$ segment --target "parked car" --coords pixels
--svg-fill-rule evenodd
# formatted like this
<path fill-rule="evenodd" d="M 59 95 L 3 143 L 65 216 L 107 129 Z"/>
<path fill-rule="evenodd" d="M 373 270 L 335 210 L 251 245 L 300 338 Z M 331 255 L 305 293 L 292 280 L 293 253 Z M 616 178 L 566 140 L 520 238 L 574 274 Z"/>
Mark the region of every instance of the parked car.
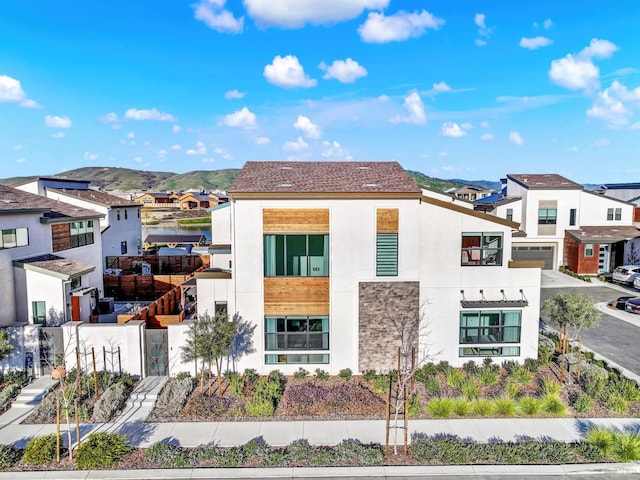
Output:
<path fill-rule="evenodd" d="M 631 313 L 640 314 L 640 297 L 636 297 L 629 299 L 625 304 L 625 309 L 626 311 Z"/>
<path fill-rule="evenodd" d="M 626 302 L 631 299 L 636 297 L 630 296 L 622 296 L 608 303 L 607 305 L 613 308 L 624 310 L 626 309 Z"/>
<path fill-rule="evenodd" d="M 640 276 L 639 276 L 637 277 L 636 277 L 633 283 L 634 288 L 635 288 L 640 290 Z"/>
<path fill-rule="evenodd" d="M 612 278 L 614 282 L 629 284 L 630 285 L 634 283 L 635 279 L 640 276 L 640 265 L 627 265 L 615 268 L 613 272 Z"/>

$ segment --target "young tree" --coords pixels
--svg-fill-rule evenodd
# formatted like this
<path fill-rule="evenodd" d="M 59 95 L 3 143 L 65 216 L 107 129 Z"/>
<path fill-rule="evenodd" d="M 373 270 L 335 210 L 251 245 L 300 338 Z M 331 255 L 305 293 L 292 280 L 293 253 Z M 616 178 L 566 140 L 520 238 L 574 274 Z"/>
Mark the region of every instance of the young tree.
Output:
<path fill-rule="evenodd" d="M 197 318 L 189 330 L 186 345 L 182 347 L 182 355 L 183 361 L 194 361 L 201 360 L 202 364 L 201 373 L 201 393 L 204 389 L 204 381 L 205 363 L 211 371 L 211 364 L 215 363 L 217 375 L 218 389 L 218 395 L 222 395 L 222 386 L 221 369 L 224 358 L 230 356 L 233 339 L 237 326 L 236 322 L 229 321 L 226 314 L 218 313 L 212 317 L 207 312 Z"/>
<path fill-rule="evenodd" d="M 239 313 L 235 313 L 233 317 L 233 322 L 236 324 L 230 351 L 230 358 L 233 371 L 237 371 L 237 364 L 242 356 L 255 352 L 255 349 L 253 345 L 253 335 L 257 325 L 243 319 L 243 318 Z"/>
<path fill-rule="evenodd" d="M 11 344 L 9 335 L 5 329 L 0 329 L 0 360 L 6 358 L 4 357 L 14 349 L 13 345 Z"/>

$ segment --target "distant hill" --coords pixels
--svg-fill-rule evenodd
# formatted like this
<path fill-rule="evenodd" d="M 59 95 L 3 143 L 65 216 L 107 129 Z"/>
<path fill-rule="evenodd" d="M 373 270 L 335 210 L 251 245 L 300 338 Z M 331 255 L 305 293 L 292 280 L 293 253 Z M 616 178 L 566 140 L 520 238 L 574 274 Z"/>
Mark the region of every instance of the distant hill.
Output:
<path fill-rule="evenodd" d="M 160 172 L 144 171 L 114 167 L 84 167 L 63 172 L 52 176 L 74 180 L 81 180 L 90 181 L 91 185 L 107 191 L 112 190 L 123 190 L 180 191 L 190 189 L 217 190 L 227 190 L 240 170 L 241 169 L 201 170 L 178 174 L 170 172 Z M 476 185 L 484 187 L 495 184 L 499 189 L 499 182 L 471 181 L 457 179 L 447 180 L 430 177 L 420 172 L 408 170 L 408 174 L 420 185 L 441 191 L 450 188 L 459 188 L 465 185 Z M 15 177 L 0 179 L 0 183 L 11 186 L 38 178 L 35 176 L 28 177 Z"/>
<path fill-rule="evenodd" d="M 448 182 L 458 183 L 462 183 L 468 185 L 473 185 L 481 187 L 487 189 L 498 191 L 500 191 L 502 186 L 500 181 L 478 180 L 471 181 L 458 179 L 449 179 Z"/>

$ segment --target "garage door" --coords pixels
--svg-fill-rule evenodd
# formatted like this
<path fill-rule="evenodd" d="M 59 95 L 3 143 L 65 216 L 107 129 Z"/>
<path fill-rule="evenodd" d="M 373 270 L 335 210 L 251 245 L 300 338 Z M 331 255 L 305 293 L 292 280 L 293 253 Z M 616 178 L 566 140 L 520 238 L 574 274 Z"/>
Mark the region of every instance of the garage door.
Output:
<path fill-rule="evenodd" d="M 512 249 L 512 259 L 515 261 L 543 261 L 544 265 L 543 269 L 553 269 L 554 250 L 554 246 L 514 246 Z"/>

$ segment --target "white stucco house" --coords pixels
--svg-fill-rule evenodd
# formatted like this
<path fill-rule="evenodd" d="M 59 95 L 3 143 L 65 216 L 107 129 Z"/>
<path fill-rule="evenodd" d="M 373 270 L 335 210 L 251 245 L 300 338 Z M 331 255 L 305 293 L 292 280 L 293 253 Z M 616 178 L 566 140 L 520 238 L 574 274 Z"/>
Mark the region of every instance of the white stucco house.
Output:
<path fill-rule="evenodd" d="M 230 203 L 212 209 L 212 268 L 197 274 L 198 313 L 235 312 L 254 325 L 253 351 L 240 358 L 238 369 L 253 368 L 265 373 L 276 368 L 290 374 L 302 366 L 310 372 L 319 367 L 334 374 L 346 367 L 358 372 L 396 368 L 398 336 L 394 323 L 399 320 L 422 321 L 418 356 L 435 361 L 445 360 L 456 366 L 490 356 L 498 361 L 536 357 L 540 300 L 540 268 L 511 260 L 513 233 L 519 231 L 519 223 L 483 213 L 418 187 L 397 162 L 247 162 L 228 192 Z M 169 326 L 170 373 L 193 370 L 194 366 L 181 363 L 179 352 L 190 323 Z"/>
<path fill-rule="evenodd" d="M 618 198 L 601 195 L 585 189 L 582 185 L 556 174 L 509 174 L 503 181 L 502 193 L 475 201 L 476 210 L 520 223 L 520 232 L 513 241 L 511 257 L 515 260 L 532 260 L 544 262 L 544 268 L 556 269 L 562 264 L 579 273 L 604 273 L 625 262 L 625 244 L 631 239 L 638 237 L 640 233 L 633 223 L 634 205 Z"/>
<path fill-rule="evenodd" d="M 102 191 L 89 188 L 89 182 L 52 177 L 40 177 L 13 186 L 18 189 L 87 209 L 95 211 L 103 215 L 100 227 L 103 263 L 109 257 L 132 255 L 140 255 L 142 246 L 141 203 L 113 195 Z M 105 262 L 104 268 L 114 268 Z"/>

